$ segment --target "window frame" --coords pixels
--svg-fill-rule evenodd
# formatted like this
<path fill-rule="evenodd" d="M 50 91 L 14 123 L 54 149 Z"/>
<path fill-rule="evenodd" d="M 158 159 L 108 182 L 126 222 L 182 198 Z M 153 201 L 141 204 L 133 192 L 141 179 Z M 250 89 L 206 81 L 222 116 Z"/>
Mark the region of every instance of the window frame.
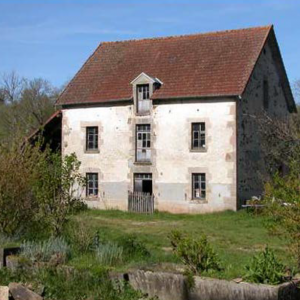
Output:
<path fill-rule="evenodd" d="M 192 122 L 191 125 L 191 151 L 206 151 L 207 149 L 207 133 L 206 135 L 207 129 L 206 122 L 201 122 L 201 121 L 199 122 Z M 198 145 L 196 148 L 194 145 L 194 141 L 196 140 L 198 141 Z M 201 145 L 202 137 L 204 134 L 204 142 L 202 147 Z M 199 127 L 198 131 L 194 130 L 194 126 L 195 126 L 198 125 Z M 195 139 L 194 133 L 196 132 L 198 133 L 198 137 Z M 203 124 L 204 128 L 204 129 L 201 128 Z"/>
<path fill-rule="evenodd" d="M 151 151 L 152 138 L 151 131 L 151 124 L 136 124 L 135 131 L 135 162 L 140 163 L 151 163 L 151 152 L 150 155 L 150 160 L 139 160 L 138 157 L 138 150 L 145 151 L 149 150 Z M 150 128 L 146 130 L 145 128 L 141 130 L 139 130 L 139 127 L 146 127 L 146 126 Z M 142 146 L 138 146 L 140 140 L 142 144 Z M 139 135 L 141 135 L 141 139 L 139 139 Z M 144 147 L 144 143 L 146 144 Z M 145 140 L 144 138 L 145 135 Z"/>
<path fill-rule="evenodd" d="M 207 178 L 206 173 L 192 173 L 192 200 L 196 200 L 205 201 L 207 200 Z M 196 197 L 195 179 L 196 175 L 197 176 L 201 177 L 197 180 L 199 188 L 199 195 L 201 196 Z M 202 183 L 204 183 L 204 188 L 201 187 Z M 204 198 L 202 195 L 202 191 L 204 191 Z M 204 181 L 203 179 L 204 177 Z"/>
<path fill-rule="evenodd" d="M 98 152 L 99 150 L 99 127 L 97 126 L 87 126 L 86 129 L 86 143 L 85 148 L 86 152 Z M 96 131 L 93 133 L 89 133 L 89 129 L 90 130 L 93 129 Z M 90 142 L 94 145 L 90 149 L 89 145 Z M 92 136 L 92 140 L 90 141 L 89 138 L 91 136 Z"/>
<path fill-rule="evenodd" d="M 90 172 L 86 173 L 86 197 L 89 198 L 98 198 L 99 194 L 99 174 L 95 172 Z M 92 185 L 94 185 L 90 188 L 89 183 L 90 181 L 89 177 L 92 176 L 93 176 L 92 181 Z M 90 193 L 90 189 L 92 190 L 92 193 Z"/>

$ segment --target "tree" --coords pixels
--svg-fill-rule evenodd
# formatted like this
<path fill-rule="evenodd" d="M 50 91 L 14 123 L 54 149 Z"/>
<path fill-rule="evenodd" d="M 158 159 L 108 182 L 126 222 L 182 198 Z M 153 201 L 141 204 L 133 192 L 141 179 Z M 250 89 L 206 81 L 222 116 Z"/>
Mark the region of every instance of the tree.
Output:
<path fill-rule="evenodd" d="M 258 120 L 260 131 L 263 137 L 262 141 L 266 162 L 273 175 L 269 181 L 265 186 L 264 202 L 266 206 L 265 212 L 269 219 L 268 226 L 271 232 L 279 235 L 288 241 L 288 245 L 295 258 L 295 259 L 300 270 L 300 174 L 300 113 L 293 115 L 289 120 L 272 119 L 267 114 Z"/>
<path fill-rule="evenodd" d="M 286 175 L 275 174 L 272 180 L 266 184 L 265 194 L 266 212 L 269 217 L 271 217 L 268 224 L 270 231 L 281 236 L 287 240 L 289 247 L 297 262 L 298 269 L 300 270 L 300 192 L 299 161 L 291 161 L 290 168 L 290 172 Z"/>
<path fill-rule="evenodd" d="M 39 141 L 35 146 L 17 141 L 8 145 L 0 144 L 0 232 L 10 235 L 20 232 L 24 232 L 35 224 L 39 224 L 39 227 L 50 229 L 52 235 L 58 235 L 67 221 L 68 215 L 74 211 L 74 209 L 83 207 L 79 196 L 85 181 L 78 171 L 80 163 L 74 154 L 62 158 L 59 153 L 54 153 L 48 148 L 41 150 L 42 141 Z"/>
<path fill-rule="evenodd" d="M 67 155 L 62 160 L 60 154 L 50 152 L 45 159 L 41 160 L 39 164 L 37 164 L 36 169 L 37 178 L 33 187 L 33 193 L 38 205 L 39 210 L 36 216 L 44 222 L 50 229 L 53 235 L 58 236 L 67 221 L 67 217 L 71 212 L 82 204 L 80 198 L 81 188 L 85 183 L 85 179 L 79 172 L 80 163 L 77 159 L 75 154 Z"/>
<path fill-rule="evenodd" d="M 58 89 L 54 88 L 49 82 L 41 78 L 30 80 L 18 76 L 14 71 L 8 74 L 4 74 L 0 80 L 0 103 L 2 103 L 0 113 L 0 141 L 5 142 L 10 142 L 11 137 L 22 137 L 27 136 L 34 130 L 40 127 L 54 111 L 54 105 L 59 93 Z"/>

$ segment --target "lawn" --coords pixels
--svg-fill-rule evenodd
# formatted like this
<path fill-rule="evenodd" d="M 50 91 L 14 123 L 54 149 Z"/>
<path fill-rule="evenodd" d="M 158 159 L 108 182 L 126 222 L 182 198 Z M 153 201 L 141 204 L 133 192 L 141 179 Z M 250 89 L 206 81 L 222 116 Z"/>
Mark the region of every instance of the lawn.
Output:
<path fill-rule="evenodd" d="M 158 269 L 171 271 L 178 270 L 178 264 L 180 268 L 180 261 L 173 255 L 168 236 L 173 229 L 180 230 L 195 236 L 206 234 L 222 262 L 224 269 L 222 272 L 207 274 L 209 276 L 230 279 L 241 277 L 244 273 L 244 267 L 255 253 L 263 249 L 267 245 L 274 250 L 277 256 L 286 264 L 291 265 L 291 258 L 286 254 L 287 250 L 283 241 L 276 237 L 269 235 L 264 225 L 265 219 L 260 216 L 256 216 L 245 211 L 235 212 L 227 212 L 199 215 L 176 214 L 162 213 L 162 212 L 149 215 L 136 214 L 114 210 L 89 210 L 74 217 L 73 221 L 83 223 L 88 230 L 99 232 L 101 238 L 105 240 L 116 241 L 125 236 L 131 234 L 136 234 L 139 240 L 143 241 L 151 254 L 146 258 L 134 260 L 126 265 L 119 266 L 117 269 L 123 271 L 134 268 L 153 269 Z M 93 256 L 83 256 L 73 257 L 70 263 L 76 267 L 85 266 L 95 267 L 95 262 Z"/>

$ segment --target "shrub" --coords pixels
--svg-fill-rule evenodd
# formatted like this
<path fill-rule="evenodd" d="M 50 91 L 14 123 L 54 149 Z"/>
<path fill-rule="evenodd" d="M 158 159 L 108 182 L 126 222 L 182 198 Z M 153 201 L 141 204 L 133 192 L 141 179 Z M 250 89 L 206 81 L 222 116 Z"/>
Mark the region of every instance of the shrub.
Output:
<path fill-rule="evenodd" d="M 123 259 L 123 248 L 117 245 L 116 243 L 109 242 L 104 244 L 104 243 L 99 245 L 95 250 L 97 259 L 100 264 L 107 266 L 114 266 L 120 263 L 122 263 Z"/>
<path fill-rule="evenodd" d="M 37 211 L 37 205 L 32 196 L 32 190 L 31 188 L 35 171 L 36 164 L 44 157 L 37 147 L 33 147 L 27 144 L 26 143 L 23 147 L 19 144 L 12 143 L 11 147 L 0 145 L 0 226 L 0 232 L 1 232 L 7 235 L 13 235 L 22 232 L 28 228 L 35 216 L 35 212 Z"/>
<path fill-rule="evenodd" d="M 172 231 L 169 237 L 174 252 L 181 260 L 187 268 L 187 272 L 186 273 L 190 272 L 195 275 L 201 275 L 202 272 L 212 270 L 221 270 L 219 259 L 209 243 L 207 237 L 204 235 L 197 239 L 195 239 L 185 235 L 178 231 Z"/>
<path fill-rule="evenodd" d="M 138 258 L 143 258 L 149 256 L 150 256 L 150 252 L 147 249 L 145 245 L 142 241 L 138 240 L 137 236 L 133 234 L 131 234 L 121 238 L 118 240 L 118 244 L 123 248 L 124 254 L 125 255 L 127 259 Z"/>
<path fill-rule="evenodd" d="M 75 222 L 71 222 L 68 226 L 66 232 L 66 237 L 70 244 L 71 245 L 73 246 L 75 250 L 81 253 L 87 252 L 93 248 L 94 233 L 88 228 L 83 220 L 77 220 Z"/>
<path fill-rule="evenodd" d="M 300 271 L 300 195 L 299 191 L 300 181 L 299 174 L 300 170 L 299 163 L 300 159 L 290 164 L 290 173 L 284 176 L 277 173 L 273 176 L 272 180 L 265 185 L 265 196 L 264 201 L 266 205 L 265 213 L 267 214 L 269 218 L 268 227 L 271 232 L 278 235 L 287 240 L 289 249 L 294 256 L 298 268 Z"/>
<path fill-rule="evenodd" d="M 33 262 L 49 262 L 54 255 L 59 255 L 62 260 L 66 260 L 70 253 L 69 247 L 65 240 L 61 238 L 52 238 L 46 241 L 34 242 L 28 242 L 30 241 L 24 242 L 21 246 L 21 256 L 25 257 Z"/>
<path fill-rule="evenodd" d="M 79 172 L 80 163 L 77 159 L 75 154 L 68 155 L 63 158 L 57 153 L 49 153 L 47 157 L 36 166 L 36 171 L 38 176 L 33 187 L 33 192 L 39 207 L 38 213 L 36 217 L 46 223 L 50 228 L 53 235 L 57 236 L 61 233 L 64 226 L 66 224 L 68 215 L 74 212 L 74 209 L 80 207 L 80 188 L 84 185 L 85 180 Z"/>
<path fill-rule="evenodd" d="M 282 263 L 279 262 L 275 256 L 273 251 L 266 247 L 265 250 L 259 253 L 253 257 L 249 265 L 246 266 L 246 273 L 244 277 L 247 281 L 256 283 L 273 284 L 279 284 L 285 281 L 284 279 L 285 267 Z"/>
<path fill-rule="evenodd" d="M 84 184 L 85 180 L 79 173 L 79 169 L 80 163 L 74 154 L 68 155 L 63 158 L 57 153 L 53 153 L 48 147 L 42 149 L 40 140 L 34 147 L 28 143 L 13 143 L 9 146 L 0 145 L 0 232 L 10 235 L 18 233 L 23 233 L 34 226 L 38 221 L 40 227 L 50 229 L 52 235 L 59 235 L 67 221 L 68 215 L 77 211 L 83 208 L 80 199 L 80 189 Z"/>

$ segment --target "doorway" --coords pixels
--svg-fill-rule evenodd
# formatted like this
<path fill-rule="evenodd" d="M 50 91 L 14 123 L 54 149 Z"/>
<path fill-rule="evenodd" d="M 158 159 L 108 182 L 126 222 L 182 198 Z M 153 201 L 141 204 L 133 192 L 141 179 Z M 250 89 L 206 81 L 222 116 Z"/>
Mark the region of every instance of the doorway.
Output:
<path fill-rule="evenodd" d="M 134 192 L 139 192 L 146 193 L 152 195 L 153 191 L 152 184 L 152 174 L 150 173 L 137 173 L 139 174 L 134 174 Z"/>

